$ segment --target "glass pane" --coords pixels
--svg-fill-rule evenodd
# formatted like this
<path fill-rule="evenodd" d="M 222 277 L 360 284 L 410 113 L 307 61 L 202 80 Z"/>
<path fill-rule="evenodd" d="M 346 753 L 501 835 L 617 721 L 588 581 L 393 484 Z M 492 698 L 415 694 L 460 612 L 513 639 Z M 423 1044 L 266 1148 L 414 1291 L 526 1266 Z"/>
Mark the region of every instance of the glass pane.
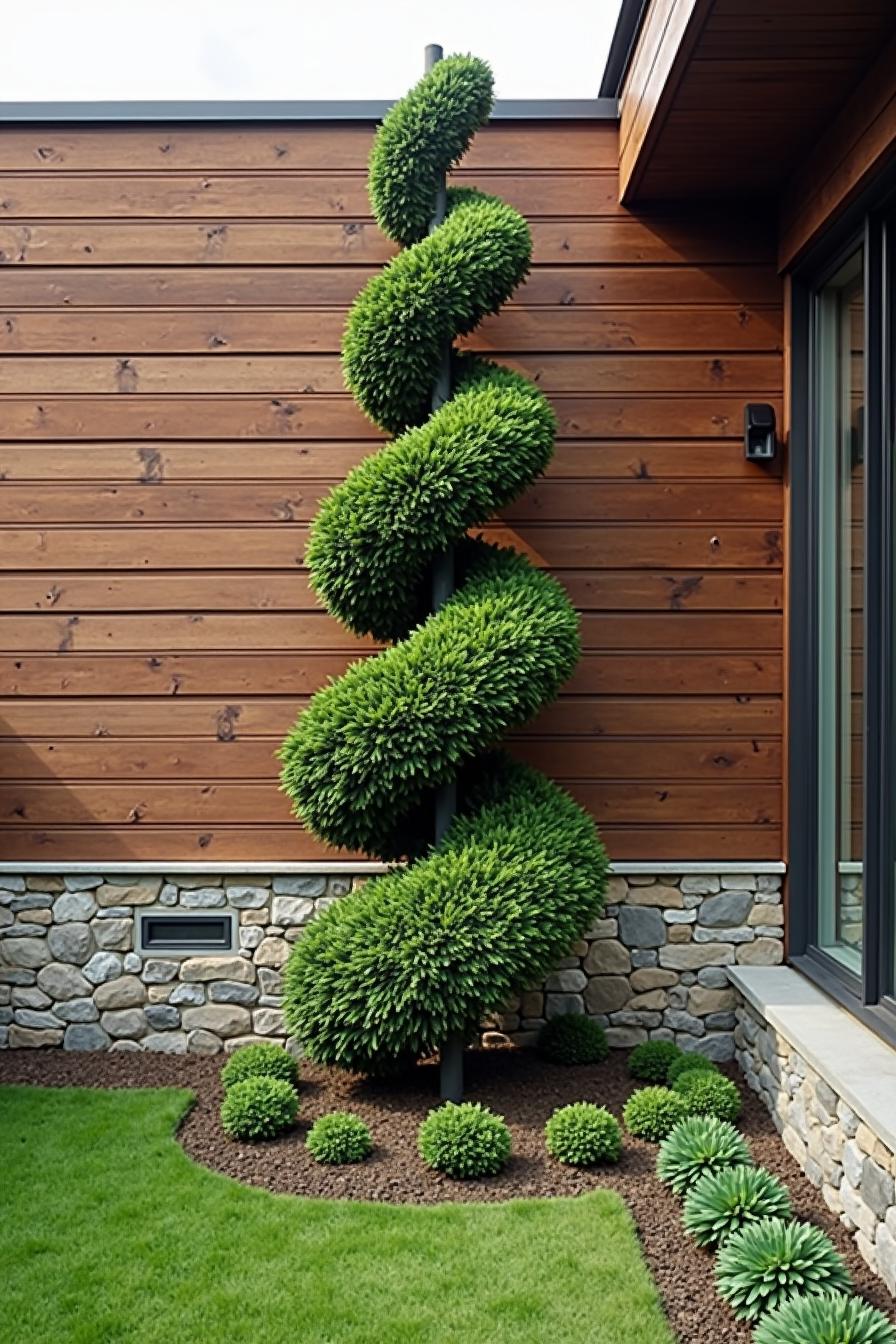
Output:
<path fill-rule="evenodd" d="M 860 974 L 863 931 L 863 775 L 864 575 L 864 463 L 863 440 L 865 367 L 864 346 L 863 254 L 860 249 L 821 292 L 819 302 L 818 386 L 819 530 L 819 836 L 820 840 L 818 944 Z"/>

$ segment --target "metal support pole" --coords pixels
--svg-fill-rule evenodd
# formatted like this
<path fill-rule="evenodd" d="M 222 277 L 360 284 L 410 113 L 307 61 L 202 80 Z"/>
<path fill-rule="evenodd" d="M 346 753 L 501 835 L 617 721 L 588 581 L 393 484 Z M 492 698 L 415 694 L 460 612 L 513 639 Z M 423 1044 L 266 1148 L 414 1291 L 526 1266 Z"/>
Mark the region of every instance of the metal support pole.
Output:
<path fill-rule="evenodd" d="M 441 1046 L 440 1093 L 442 1100 L 461 1101 L 463 1094 L 463 1037 L 461 1033 L 453 1033 Z M 438 611 L 455 589 L 455 571 L 453 547 L 434 558 L 431 573 L 431 605 L 434 612 Z M 457 799 L 456 781 L 452 781 L 438 789 L 435 799 L 434 814 L 434 840 L 437 845 L 446 832 L 456 811 Z M 436 411 L 449 399 L 451 390 L 451 342 L 445 344 L 432 395 L 432 410 Z M 433 233 L 443 222 L 446 212 L 446 185 L 444 174 L 438 186 L 435 208 L 428 232 Z M 430 43 L 425 50 L 425 72 L 429 73 L 444 54 L 442 46 Z"/>

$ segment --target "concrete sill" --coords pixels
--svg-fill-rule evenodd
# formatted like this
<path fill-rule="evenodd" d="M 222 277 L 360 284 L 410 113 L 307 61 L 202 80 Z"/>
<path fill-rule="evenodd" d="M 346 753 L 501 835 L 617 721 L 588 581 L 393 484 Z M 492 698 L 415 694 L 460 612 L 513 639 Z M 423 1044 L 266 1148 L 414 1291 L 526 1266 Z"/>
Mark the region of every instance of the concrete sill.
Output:
<path fill-rule="evenodd" d="M 896 1051 L 856 1020 L 849 1013 L 791 967 L 728 967 L 730 981 L 750 1004 L 852 1108 L 892 1152 L 896 1152 Z"/>

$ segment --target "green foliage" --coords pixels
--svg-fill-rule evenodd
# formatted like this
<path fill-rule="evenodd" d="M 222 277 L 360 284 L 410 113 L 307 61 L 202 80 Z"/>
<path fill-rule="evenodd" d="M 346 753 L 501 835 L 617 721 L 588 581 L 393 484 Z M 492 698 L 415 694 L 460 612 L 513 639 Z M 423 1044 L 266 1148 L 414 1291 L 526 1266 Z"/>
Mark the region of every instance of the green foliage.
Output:
<path fill-rule="evenodd" d="M 353 664 L 342 678 L 317 693 L 282 745 L 283 785 L 306 824 L 330 844 L 392 859 L 410 852 L 428 830 L 432 790 L 454 778 L 466 761 L 530 718 L 553 697 L 574 668 L 579 653 L 578 618 L 559 583 L 514 552 L 480 544 L 467 550 L 471 560 L 461 589 L 410 638 L 378 655 Z"/>
<path fill-rule="evenodd" d="M 314 919 L 295 946 L 284 974 L 284 1006 L 287 1025 L 312 1059 L 360 1071 L 379 1071 L 384 1060 L 430 1054 L 452 1032 L 472 1033 L 485 1012 L 498 1009 L 512 994 L 547 975 L 598 911 L 608 862 L 590 820 L 566 794 L 538 772 L 500 757 L 462 789 L 464 806 L 439 848 L 424 861 L 373 879 Z"/>
<path fill-rule="evenodd" d="M 697 1052 L 682 1052 L 670 1063 L 665 1082 L 671 1087 L 683 1073 L 701 1071 L 709 1073 L 719 1073 L 718 1065 L 706 1056 Z"/>
<path fill-rule="evenodd" d="M 369 190 L 376 221 L 385 234 L 405 247 L 425 237 L 434 211 L 439 176 L 455 165 L 465 153 L 476 130 L 488 122 L 493 100 L 493 75 L 486 62 L 469 56 L 455 55 L 443 59 L 389 110 L 378 132 L 370 158 Z"/>
<path fill-rule="evenodd" d="M 770 1217 L 746 1225 L 726 1239 L 719 1252 L 716 1264 L 717 1289 L 740 1319 L 756 1320 L 764 1313 L 801 1294 L 808 1295 L 830 1291 L 849 1291 L 850 1281 L 845 1264 L 828 1237 L 812 1224 Z"/>
<path fill-rule="evenodd" d="M 764 1168 L 745 1165 L 737 1165 L 706 1173 L 691 1187 L 686 1196 L 683 1214 L 685 1228 L 701 1246 L 715 1246 L 747 1223 L 767 1217 L 791 1218 L 792 1210 L 789 1194 L 781 1182 Z"/>
<path fill-rule="evenodd" d="M 306 1146 L 319 1163 L 336 1164 L 358 1163 L 367 1158 L 372 1150 L 372 1141 L 368 1127 L 360 1117 L 346 1112 L 333 1112 L 318 1119 L 312 1127 L 306 1141 Z"/>
<path fill-rule="evenodd" d="M 448 1103 L 430 1112 L 418 1129 L 418 1149 L 425 1163 L 432 1169 L 456 1178 L 476 1178 L 497 1174 L 505 1164 L 511 1152 L 511 1134 L 503 1119 L 479 1103 Z"/>
<path fill-rule="evenodd" d="M 738 1164 L 750 1163 L 750 1154 L 746 1142 L 732 1125 L 713 1116 L 694 1115 L 680 1121 L 661 1143 L 657 1161 L 657 1175 L 679 1196 L 684 1195 L 704 1174 Z"/>
<path fill-rule="evenodd" d="M 716 1074 L 703 1071 L 688 1071 L 679 1075 L 674 1084 L 674 1090 L 684 1098 L 691 1114 L 713 1115 L 722 1120 L 735 1121 L 740 1114 L 742 1102 L 739 1090 L 732 1081 L 720 1073 Z"/>
<path fill-rule="evenodd" d="M 754 1344 L 896 1344 L 896 1329 L 883 1314 L 857 1297 L 851 1297 L 844 1293 L 828 1293 L 810 1296 L 797 1296 L 765 1315 L 754 1331 Z"/>
<path fill-rule="evenodd" d="M 689 1114 L 685 1100 L 675 1092 L 662 1086 L 650 1086 L 634 1091 L 623 1108 L 623 1118 L 626 1129 L 635 1136 L 657 1143 L 664 1139 L 677 1124 Z"/>
<path fill-rule="evenodd" d="M 389 433 L 400 434 L 410 426 L 420 424 L 429 415 L 431 396 L 445 345 L 456 335 L 470 334 L 486 315 L 496 312 L 527 274 L 531 252 L 531 238 L 525 220 L 508 205 L 471 190 L 449 192 L 449 213 L 443 225 L 427 239 L 395 257 L 361 292 L 350 311 L 342 345 L 344 381 L 369 419 Z M 532 387 L 530 401 L 544 397 Z"/>
<path fill-rule="evenodd" d="M 250 1077 L 263 1076 L 280 1079 L 294 1087 L 298 1086 L 299 1071 L 296 1062 L 288 1052 L 281 1046 L 272 1043 L 248 1045 L 235 1050 L 221 1070 L 222 1084 L 227 1088 Z"/>
<path fill-rule="evenodd" d="M 502 506 L 517 497 L 546 466 L 553 452 L 555 416 L 545 397 L 523 376 L 468 356 L 454 362 L 460 374 L 453 397 L 421 426 L 412 428 L 362 462 L 326 497 L 312 526 L 306 557 L 315 591 L 332 614 L 359 635 L 369 634 L 381 641 L 401 640 L 427 612 L 429 568 L 434 557 L 448 548 L 469 529 L 486 523 Z M 466 543 L 458 557 L 461 578 L 489 554 L 484 547 Z M 529 567 L 516 564 L 509 572 L 529 578 Z"/>
<path fill-rule="evenodd" d="M 221 1125 L 228 1137 L 245 1140 L 252 1140 L 273 1138 L 293 1123 L 298 1109 L 298 1097 L 292 1085 L 279 1078 L 256 1074 L 228 1086 L 220 1112 Z"/>
<path fill-rule="evenodd" d="M 657 1040 L 645 1042 L 634 1047 L 628 1058 L 628 1068 L 631 1076 L 644 1082 L 662 1084 L 666 1083 L 669 1068 L 682 1054 L 680 1048 L 670 1041 Z"/>
<path fill-rule="evenodd" d="M 472 1034 L 483 1014 L 548 973 L 601 909 L 608 863 L 591 819 L 562 790 L 535 772 L 491 753 L 504 734 L 531 719 L 571 675 L 580 652 L 578 616 L 561 584 L 521 555 L 467 535 L 522 493 L 550 460 L 556 424 L 549 402 L 531 380 L 476 356 L 452 352 L 450 397 L 432 414 L 432 390 L 447 347 L 502 304 L 528 272 L 532 244 L 526 221 L 507 204 L 471 189 L 449 189 L 445 220 L 429 233 L 439 175 L 459 159 L 491 108 L 492 78 L 487 65 L 469 56 L 442 60 L 387 116 L 372 150 L 369 189 L 379 223 L 406 248 L 367 284 L 353 306 L 342 345 L 346 383 L 367 416 L 397 439 L 361 463 L 326 499 L 313 526 L 307 557 L 313 587 L 329 610 L 355 632 L 394 642 L 376 658 L 365 658 L 315 695 L 281 746 L 282 784 L 303 824 L 327 845 L 410 864 L 368 883 L 319 916 L 295 945 L 285 975 L 285 1015 L 290 1030 L 314 1060 L 372 1073 L 437 1048 L 450 1033 Z M 433 791 L 456 780 L 461 811 L 438 847 L 430 847 Z M 429 572 L 434 555 L 454 549 L 458 591 L 430 615 Z"/>
<path fill-rule="evenodd" d="M 568 1013 L 548 1020 L 541 1028 L 537 1040 L 537 1050 L 542 1057 L 552 1062 L 565 1065 L 584 1065 L 602 1062 L 609 1054 L 609 1047 L 604 1029 L 596 1022 L 583 1014 Z"/>
<path fill-rule="evenodd" d="M 619 1158 L 622 1144 L 620 1124 L 607 1109 L 588 1102 L 572 1104 L 556 1109 L 546 1124 L 545 1136 L 548 1152 L 562 1163 L 578 1166 L 590 1166 L 605 1162 L 616 1163 Z"/>

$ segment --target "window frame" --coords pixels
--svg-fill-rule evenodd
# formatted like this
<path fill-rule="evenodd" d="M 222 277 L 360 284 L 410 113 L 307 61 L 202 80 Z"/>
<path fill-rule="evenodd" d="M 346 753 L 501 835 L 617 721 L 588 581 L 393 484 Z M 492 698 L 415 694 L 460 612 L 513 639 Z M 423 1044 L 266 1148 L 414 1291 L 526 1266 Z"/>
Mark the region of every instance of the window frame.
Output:
<path fill-rule="evenodd" d="M 869 189 L 791 277 L 791 427 L 788 477 L 790 490 L 789 673 L 789 961 L 881 1035 L 896 1045 L 896 825 L 896 678 L 893 657 L 896 647 L 896 538 L 894 534 L 894 381 L 896 377 L 896 324 L 893 295 L 896 284 L 896 170 L 891 170 Z M 862 975 L 858 976 L 818 945 L 819 851 L 819 585 L 820 491 L 818 416 L 819 295 L 826 284 L 860 246 L 863 250 L 865 315 L 864 476 L 865 506 L 863 736 L 863 894 L 864 916 Z"/>

